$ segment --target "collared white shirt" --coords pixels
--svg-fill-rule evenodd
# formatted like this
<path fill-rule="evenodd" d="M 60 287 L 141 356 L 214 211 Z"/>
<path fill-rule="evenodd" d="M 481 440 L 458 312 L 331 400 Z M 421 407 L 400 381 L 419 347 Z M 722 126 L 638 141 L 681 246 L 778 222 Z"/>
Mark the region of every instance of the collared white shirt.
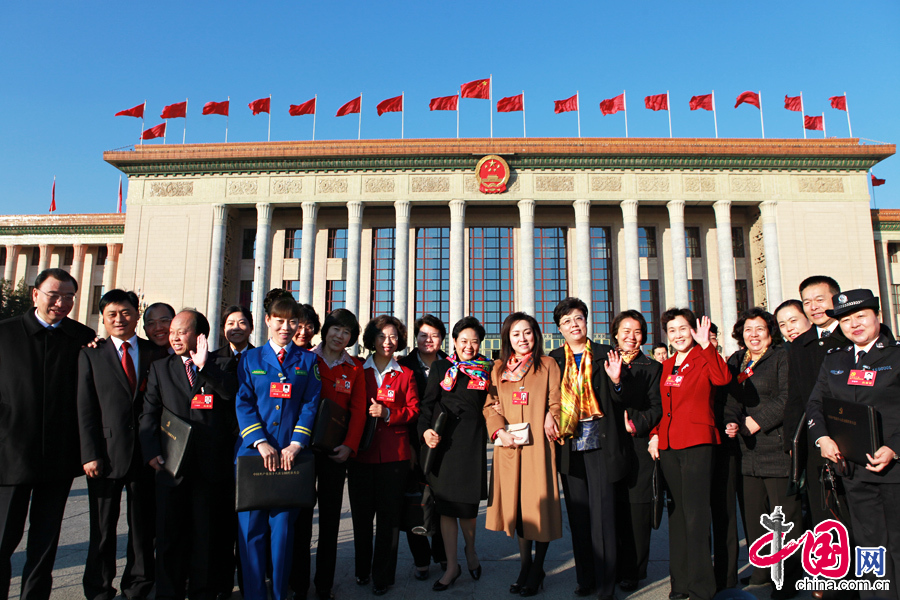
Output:
<path fill-rule="evenodd" d="M 54 329 L 58 327 L 62 321 L 52 324 L 48 323 L 40 318 L 36 308 L 34 314 L 41 325 L 46 328 L 50 329 Z"/>
<path fill-rule="evenodd" d="M 344 363 L 354 366 L 354 361 L 346 351 L 342 352 L 338 359 L 331 363 L 329 361 L 324 355 L 322 351 L 322 342 L 311 351 L 321 359 L 330 370 L 343 363 Z"/>
<path fill-rule="evenodd" d="M 122 346 L 125 341 L 129 342 L 129 355 L 130 355 L 135 369 L 135 373 L 139 373 L 139 360 L 138 341 L 138 337 L 135 333 L 129 340 L 123 340 L 112 336 L 110 339 L 115 345 L 118 357 L 121 363 L 122 357 Z"/>
<path fill-rule="evenodd" d="M 275 340 L 269 339 L 268 342 L 270 346 L 274 351 L 276 354 L 283 348 L 273 341 Z M 286 353 L 289 354 L 294 344 L 290 340 L 287 345 L 283 347 Z"/>
<path fill-rule="evenodd" d="M 393 356 L 384 370 L 380 372 L 375 364 L 373 359 L 374 355 L 370 355 L 364 363 L 364 369 L 373 369 L 377 385 L 380 388 L 386 375 L 393 371 L 400 373 L 402 372 L 402 368 Z"/>
<path fill-rule="evenodd" d="M 867 353 L 869 352 L 878 340 L 878 337 L 866 345 L 862 347 L 854 344 L 854 357 L 858 356 L 860 351 Z"/>
<path fill-rule="evenodd" d="M 823 331 L 827 330 L 830 334 L 834 333 L 835 329 L 838 327 L 839 323 L 836 319 L 828 327 L 822 328 L 816 326 L 817 332 L 817 337 L 821 338 Z"/>
<path fill-rule="evenodd" d="M 229 342 L 229 345 L 233 355 L 237 357 L 239 355 L 241 355 L 251 348 L 249 348 L 249 342 L 247 345 L 246 344 L 242 350 L 238 350 L 234 345 Z"/>

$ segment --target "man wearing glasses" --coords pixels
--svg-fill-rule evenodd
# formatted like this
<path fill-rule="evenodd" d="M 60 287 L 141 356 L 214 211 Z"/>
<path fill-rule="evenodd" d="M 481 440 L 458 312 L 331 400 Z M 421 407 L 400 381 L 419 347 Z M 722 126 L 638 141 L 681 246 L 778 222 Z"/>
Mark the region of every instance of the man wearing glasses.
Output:
<path fill-rule="evenodd" d="M 8 598 L 11 575 L 10 559 L 23 535 L 26 518 L 30 511 L 29 529 L 20 595 L 21 600 L 48 600 L 52 586 L 52 574 L 66 501 L 74 477 L 82 474 L 76 399 L 79 350 L 96 337 L 93 330 L 67 317 L 74 304 L 77 282 L 63 269 L 47 269 L 37 276 L 32 296 L 35 309 L 0 323 L 0 478 L 0 598 Z"/>

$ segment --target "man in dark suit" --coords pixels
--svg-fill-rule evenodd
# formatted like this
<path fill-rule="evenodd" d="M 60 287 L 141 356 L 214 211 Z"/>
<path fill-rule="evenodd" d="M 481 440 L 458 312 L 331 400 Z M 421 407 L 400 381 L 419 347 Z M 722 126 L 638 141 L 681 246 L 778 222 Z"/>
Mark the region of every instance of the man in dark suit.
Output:
<path fill-rule="evenodd" d="M 52 574 L 66 502 L 73 479 L 82 473 L 80 456 L 75 383 L 78 373 L 78 356 L 81 348 L 95 338 L 95 331 L 66 317 L 74 305 L 77 282 L 63 269 L 47 269 L 37 276 L 32 296 L 35 309 L 0 323 L 0 473 L 0 599 L 8 598 L 11 575 L 11 558 L 24 533 L 26 517 L 30 512 L 30 523 L 20 597 L 24 600 L 48 600 L 52 588 Z"/>
<path fill-rule="evenodd" d="M 193 310 L 183 310 L 172 320 L 169 339 L 174 354 L 152 363 L 140 424 L 141 443 L 145 460 L 156 470 L 157 530 L 157 569 L 156 598 L 183 600 L 188 579 L 188 596 L 193 600 L 213 599 L 221 585 L 221 574 L 216 566 L 228 559 L 234 505 L 226 499 L 233 497 L 234 480 L 233 465 L 237 430 L 233 392 L 236 387 L 235 375 L 223 372 L 215 360 L 210 360 L 206 339 L 210 325 L 203 315 Z M 161 414 L 164 408 L 192 426 L 188 448 L 176 477 L 165 470 L 160 441 Z"/>
<path fill-rule="evenodd" d="M 130 600 L 140 600 L 147 597 L 155 580 L 154 545 L 155 522 L 154 471 L 143 461 L 138 436 L 138 421 L 143 405 L 143 394 L 155 345 L 138 337 L 135 332 L 140 316 L 136 293 L 115 289 L 103 295 L 99 304 L 104 326 L 109 335 L 107 342 L 82 351 L 79 360 L 78 391 L 78 416 L 81 444 L 81 458 L 87 479 L 90 520 L 90 538 L 83 582 L 86 600 L 111 600 L 117 595 L 113 583 L 116 572 L 117 527 L 123 486 L 126 491 L 128 535 L 125 569 L 121 581 L 122 593 Z"/>

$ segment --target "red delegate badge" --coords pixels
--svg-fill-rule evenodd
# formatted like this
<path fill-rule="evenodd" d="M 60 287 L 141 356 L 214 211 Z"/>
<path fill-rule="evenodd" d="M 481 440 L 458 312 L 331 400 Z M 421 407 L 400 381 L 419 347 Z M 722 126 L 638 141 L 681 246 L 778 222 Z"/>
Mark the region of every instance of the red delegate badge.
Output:
<path fill-rule="evenodd" d="M 191 409 L 213 409 L 213 394 L 197 394 L 192 398 L 191 405 Z"/>
<path fill-rule="evenodd" d="M 351 394 L 351 380 L 342 379 L 335 382 L 335 389 L 337 393 L 347 395 Z"/>
<path fill-rule="evenodd" d="M 388 402 L 393 402 L 395 395 L 395 391 L 390 389 L 385 389 L 379 388 L 377 392 L 377 401 L 381 403 Z"/>
<path fill-rule="evenodd" d="M 478 390 L 483 391 L 487 389 L 487 380 L 474 378 L 469 380 L 467 387 L 467 389 Z"/>
<path fill-rule="evenodd" d="M 743 371 L 738 375 L 737 379 L 738 383 L 742 383 L 752 376 L 754 371 L 749 367 Z"/>
<path fill-rule="evenodd" d="M 680 387 L 682 384 L 684 376 L 677 374 L 672 374 L 667 377 L 664 385 L 667 387 Z"/>
<path fill-rule="evenodd" d="M 512 403 L 515 405 L 528 405 L 528 392 L 524 391 L 517 391 L 512 393 Z"/>
<path fill-rule="evenodd" d="M 292 384 L 288 383 L 282 383 L 274 382 L 270 384 L 270 397 L 275 398 L 291 398 L 291 392 Z"/>
<path fill-rule="evenodd" d="M 871 370 L 851 370 L 849 374 L 848 385 L 863 386 L 873 386 L 875 381 L 876 372 Z"/>

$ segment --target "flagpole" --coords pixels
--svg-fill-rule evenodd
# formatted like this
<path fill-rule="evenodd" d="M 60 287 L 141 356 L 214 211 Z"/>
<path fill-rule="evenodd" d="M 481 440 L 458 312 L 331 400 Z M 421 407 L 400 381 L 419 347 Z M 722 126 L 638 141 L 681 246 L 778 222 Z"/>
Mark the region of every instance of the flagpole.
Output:
<path fill-rule="evenodd" d="M 225 142 L 227 145 L 228 133 L 228 126 L 230 110 L 230 96 L 228 96 L 227 99 L 229 106 L 228 114 L 226 114 L 226 123 L 225 138 Z"/>
<path fill-rule="evenodd" d="M 673 136 L 672 134 L 671 115 L 671 105 L 669 99 L 669 90 L 667 90 L 667 109 L 669 124 L 670 134 L 670 138 L 674 137 Z"/>
<path fill-rule="evenodd" d="M 457 112 L 456 134 L 456 138 L 459 139 L 459 110 L 461 98 L 461 92 L 458 92 L 458 97 L 456 113 Z"/>
<path fill-rule="evenodd" d="M 580 92 L 576 91 L 576 111 L 577 115 L 578 133 L 578 137 L 581 138 L 580 119 L 580 100 L 579 93 Z"/>
<path fill-rule="evenodd" d="M 717 122 L 716 111 L 715 99 L 714 90 L 712 90 L 712 101 L 713 107 L 714 121 L 715 133 L 715 137 L 718 138 Z"/>
<path fill-rule="evenodd" d="M 404 108 L 405 96 L 405 92 L 401 92 L 401 139 L 404 139 Z"/>
<path fill-rule="evenodd" d="M 522 101 L 523 123 L 523 138 L 527 138 L 526 126 L 525 119 L 525 108 L 524 89 L 522 92 Z"/>
<path fill-rule="evenodd" d="M 877 209 L 877 202 L 875 196 L 875 187 L 872 183 L 872 173 L 870 169 L 869 172 L 868 172 L 870 176 L 868 179 L 868 183 L 871 188 L 872 192 L 872 196 L 873 208 Z"/>
<path fill-rule="evenodd" d="M 185 144 L 186 140 L 186 129 L 187 111 L 189 98 L 186 98 L 185 109 L 185 117 L 183 135 L 183 145 Z"/>
<path fill-rule="evenodd" d="M 140 140 L 140 144 L 142 147 L 143 143 L 144 119 L 143 114 L 145 113 L 146 109 L 146 99 L 143 106 L 143 107 L 141 119 L 142 119 L 141 124 L 141 134 L 139 138 Z"/>
<path fill-rule="evenodd" d="M 804 139 L 807 139 L 805 123 L 805 110 L 803 106 L 802 90 L 800 94 L 801 108 L 801 122 L 803 130 L 803 135 Z"/>
<path fill-rule="evenodd" d="M 168 119 L 165 119 L 164 122 L 165 123 L 164 128 L 164 145 L 166 144 L 167 126 Z"/>
<path fill-rule="evenodd" d="M 825 127 L 824 111 L 821 116 L 822 116 L 823 132 L 823 139 L 826 139 L 827 137 L 826 126 Z"/>
<path fill-rule="evenodd" d="M 268 122 L 268 126 L 267 141 L 272 141 L 270 140 L 271 128 L 271 95 L 270 93 L 269 99 L 270 101 L 268 115 L 269 117 Z"/>
<path fill-rule="evenodd" d="M 493 106 L 492 93 L 493 89 L 492 78 L 492 73 L 489 77 L 489 106 L 490 128 L 490 137 L 493 138 L 492 118 L 493 112 Z"/>
<path fill-rule="evenodd" d="M 362 96 L 362 92 L 359 97 L 360 99 L 359 121 L 358 130 L 358 141 L 361 140 L 361 124 L 362 106 L 362 102 L 361 100 Z"/>
<path fill-rule="evenodd" d="M 317 94 L 315 94 L 314 97 L 315 103 L 314 101 L 315 109 L 313 114 L 314 118 L 313 123 L 312 137 L 312 141 L 316 140 L 315 139 L 315 127 L 316 123 L 317 101 Z"/>
<path fill-rule="evenodd" d="M 759 106 L 761 121 L 762 139 L 765 139 L 764 129 L 763 112 L 761 98 L 761 91 L 762 90 L 758 91 L 758 95 L 760 106 Z"/>
<path fill-rule="evenodd" d="M 122 177 L 120 174 L 119 185 L 117 207 L 117 212 L 121 214 L 122 194 Z"/>
<path fill-rule="evenodd" d="M 847 102 L 846 93 L 844 91 L 845 109 L 845 110 L 847 114 L 848 123 L 849 135 L 852 139 L 852 127 L 850 122 L 849 105 Z"/>
<path fill-rule="evenodd" d="M 628 134 L 627 111 L 627 103 L 626 92 L 627 91 L 623 90 L 623 110 L 625 114 L 625 128 L 626 138 L 628 138 Z"/>

